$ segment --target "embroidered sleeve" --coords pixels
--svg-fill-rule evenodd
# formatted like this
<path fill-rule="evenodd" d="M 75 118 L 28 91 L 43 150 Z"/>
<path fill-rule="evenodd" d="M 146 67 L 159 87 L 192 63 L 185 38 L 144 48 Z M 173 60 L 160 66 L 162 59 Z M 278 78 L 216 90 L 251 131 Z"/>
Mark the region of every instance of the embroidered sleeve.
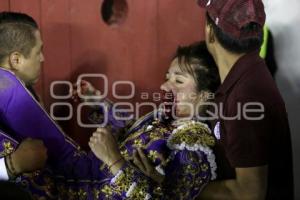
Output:
<path fill-rule="evenodd" d="M 129 165 L 124 166 L 111 180 L 109 184 L 104 186 L 101 192 L 103 196 L 101 197 L 117 196 L 121 199 L 139 199 L 143 200 L 154 199 L 170 200 L 183 199 L 193 199 L 197 197 L 201 191 L 212 178 L 211 167 L 206 154 L 201 151 L 195 151 L 184 150 L 180 151 L 174 151 L 173 157 L 165 169 L 165 179 L 163 183 L 159 184 L 155 182 L 150 178 L 146 176 L 133 166 Z"/>
<path fill-rule="evenodd" d="M 209 181 L 216 178 L 216 168 L 215 157 L 211 149 L 214 144 L 214 139 L 211 135 L 210 129 L 204 124 L 200 122 L 194 122 L 192 121 L 175 129 L 167 142 L 168 146 L 172 151 L 172 152 L 169 158 L 169 163 L 166 167 L 165 171 L 166 177 L 163 187 L 164 199 L 192 199 L 196 198 Z"/>
<path fill-rule="evenodd" d="M 209 181 L 216 178 L 216 167 L 214 154 L 210 148 L 214 145 L 214 138 L 211 136 L 209 128 L 204 124 L 196 122 L 193 122 L 180 127 L 174 130 L 172 135 L 168 140 L 168 146 L 171 150 L 171 154 L 167 160 L 165 165 L 160 165 L 159 169 L 156 169 L 158 172 L 166 176 L 162 184 L 158 184 L 150 178 L 146 176 L 133 166 L 129 164 L 127 164 L 111 179 L 110 184 L 104 186 L 100 193 L 105 196 L 117 196 L 122 199 L 164 199 L 168 200 L 185 199 L 192 199 L 196 198 Z"/>
<path fill-rule="evenodd" d="M 133 166 L 127 163 L 123 167 L 114 177 L 112 177 L 109 183 L 104 185 L 98 194 L 97 199 L 109 199 L 109 197 L 112 199 L 150 199 L 151 195 L 151 188 L 154 184 L 152 180 L 137 169 Z"/>
<path fill-rule="evenodd" d="M 163 199 L 173 200 L 180 199 L 192 199 L 196 198 L 209 181 L 212 179 L 211 167 L 206 154 L 201 151 L 196 151 L 182 150 L 177 152 L 173 152 L 172 157 L 170 163 L 165 170 L 166 175 L 164 184 L 163 185 Z"/>

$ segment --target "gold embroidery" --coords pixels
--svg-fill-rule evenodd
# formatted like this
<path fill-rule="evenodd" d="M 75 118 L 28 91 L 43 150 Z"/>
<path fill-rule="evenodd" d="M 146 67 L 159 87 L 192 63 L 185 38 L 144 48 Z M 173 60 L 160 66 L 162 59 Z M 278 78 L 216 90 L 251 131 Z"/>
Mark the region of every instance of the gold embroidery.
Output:
<path fill-rule="evenodd" d="M 99 199 L 100 191 L 98 189 L 94 188 L 93 191 L 93 195 L 94 199 Z M 104 193 L 104 192 L 103 191 L 103 193 Z"/>
<path fill-rule="evenodd" d="M 106 198 L 108 198 L 113 195 L 113 191 L 111 187 L 107 185 L 106 185 L 101 189 L 102 190 L 100 191 L 104 193 Z M 98 194 L 96 199 L 98 199 L 99 192 Z"/>
<path fill-rule="evenodd" d="M 174 177 L 174 179 L 167 179 L 165 187 L 166 191 L 163 192 L 165 199 L 172 199 L 172 196 L 176 195 L 180 199 L 194 199 L 197 195 L 202 189 L 209 180 L 209 176 L 206 175 L 207 170 L 209 170 L 209 165 L 205 159 L 199 159 L 199 156 L 194 152 L 188 152 L 186 153 L 184 165 L 177 170 L 172 172 L 171 177 Z"/>
<path fill-rule="evenodd" d="M 79 200 L 83 200 L 87 199 L 87 191 L 86 193 L 83 189 L 79 189 L 78 194 Z"/>
<path fill-rule="evenodd" d="M 150 137 L 150 141 L 151 140 L 161 139 L 162 137 L 162 132 L 151 131 L 149 137 Z"/>
<path fill-rule="evenodd" d="M 2 142 L 3 150 L 0 154 L 0 156 L 5 156 L 12 153 L 15 149 L 13 145 L 10 141 L 6 140 L 5 140 Z"/>
<path fill-rule="evenodd" d="M 120 151 L 120 152 L 122 156 L 122 158 L 123 156 L 125 160 L 129 160 L 130 157 L 127 149 L 126 148 L 122 148 Z"/>
<path fill-rule="evenodd" d="M 134 170 L 130 168 L 126 168 L 124 172 L 121 174 L 120 175 L 117 179 L 115 183 L 115 188 L 114 188 L 117 193 L 120 194 L 123 192 L 121 191 L 128 191 L 132 183 L 133 183 L 132 178 L 134 174 Z"/>
<path fill-rule="evenodd" d="M 158 196 L 163 196 L 163 192 L 161 187 L 159 186 L 155 187 L 155 189 L 153 190 L 153 194 L 154 194 Z"/>
<path fill-rule="evenodd" d="M 105 190 L 105 194 L 108 194 L 113 191 L 118 194 L 121 195 L 122 195 L 123 192 L 128 192 L 130 188 L 134 182 L 133 179 L 135 171 L 135 169 L 130 167 L 126 167 L 128 168 L 125 168 L 123 173 L 121 173 L 115 182 L 112 186 L 112 188 L 111 188 L 107 186 Z M 138 183 L 137 184 L 134 188 L 131 188 L 132 190 L 130 194 L 130 199 L 144 199 L 147 193 L 148 184 L 149 184 L 147 180 L 143 179 L 137 179 Z"/>
<path fill-rule="evenodd" d="M 63 185 L 59 185 L 57 188 L 60 198 L 61 199 L 66 199 L 68 194 L 68 192 L 65 186 Z"/>
<path fill-rule="evenodd" d="M 4 141 L 3 145 L 5 149 L 6 153 L 11 153 L 14 149 L 11 142 L 9 141 L 5 142 Z"/>
<path fill-rule="evenodd" d="M 134 142 L 133 146 L 137 148 L 142 148 L 144 145 L 142 139 L 138 138 L 140 139 L 135 139 Z"/>
<path fill-rule="evenodd" d="M 70 188 L 69 189 L 67 193 L 69 193 L 67 195 L 69 199 L 74 199 L 75 200 L 77 196 L 77 195 L 76 191 L 75 191 Z"/>
<path fill-rule="evenodd" d="M 209 166 L 206 164 L 202 164 L 201 166 L 201 170 L 204 172 L 209 170 Z"/>
<path fill-rule="evenodd" d="M 178 129 L 178 131 L 172 135 L 172 138 L 170 139 L 170 143 L 174 145 L 175 144 L 180 144 L 184 143 L 188 145 L 193 146 L 194 144 L 198 144 L 211 147 L 215 145 L 215 141 L 214 137 L 210 134 L 209 129 L 203 125 L 199 124 L 190 124 L 184 128 L 180 129 Z"/>
<path fill-rule="evenodd" d="M 158 130 L 160 133 L 164 133 L 168 132 L 168 129 L 163 127 L 159 127 L 161 128 L 158 128 Z"/>
<path fill-rule="evenodd" d="M 144 199 L 146 197 L 147 191 L 148 182 L 145 180 L 143 180 L 139 182 L 137 186 L 132 193 L 130 197 L 132 198 L 130 199 Z"/>
<path fill-rule="evenodd" d="M 155 161 L 158 157 L 159 159 L 158 152 L 154 150 L 150 150 L 148 155 L 147 156 L 152 162 L 156 162 Z"/>

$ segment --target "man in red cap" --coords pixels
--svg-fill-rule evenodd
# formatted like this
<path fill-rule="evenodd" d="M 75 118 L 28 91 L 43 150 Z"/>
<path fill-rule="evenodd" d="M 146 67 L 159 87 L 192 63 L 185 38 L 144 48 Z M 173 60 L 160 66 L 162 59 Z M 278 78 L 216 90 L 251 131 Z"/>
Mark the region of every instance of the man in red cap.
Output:
<path fill-rule="evenodd" d="M 293 179 L 292 156 L 290 134 L 287 116 L 284 103 L 264 61 L 259 56 L 259 51 L 263 38 L 263 26 L 265 22 L 265 15 L 263 3 L 259 0 L 198 0 L 199 5 L 206 8 L 207 13 L 206 28 L 206 43 L 218 66 L 222 83 L 215 95 L 215 102 L 220 107 L 218 118 L 212 122 L 213 131 L 217 139 L 217 144 L 215 150 L 218 168 L 218 180 L 209 184 L 200 195 L 200 199 L 293 199 Z"/>

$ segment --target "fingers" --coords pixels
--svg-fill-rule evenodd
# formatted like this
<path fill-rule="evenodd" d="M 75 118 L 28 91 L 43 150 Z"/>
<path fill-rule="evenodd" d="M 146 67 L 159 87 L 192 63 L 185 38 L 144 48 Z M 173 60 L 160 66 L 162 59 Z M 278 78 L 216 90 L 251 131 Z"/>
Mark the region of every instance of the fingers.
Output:
<path fill-rule="evenodd" d="M 108 130 L 108 129 L 104 127 L 100 127 L 96 129 L 96 132 L 107 132 Z"/>
<path fill-rule="evenodd" d="M 73 88 L 70 88 L 71 91 L 68 92 L 72 92 L 72 96 L 71 99 L 75 102 L 79 101 L 78 91 L 77 93 L 78 86 L 81 87 L 80 85 L 82 84 L 79 82 L 73 83 Z"/>
<path fill-rule="evenodd" d="M 142 150 L 143 149 L 138 148 L 137 150 L 138 150 L 139 157 L 140 157 L 143 164 L 146 169 L 147 172 L 150 173 L 152 172 L 154 168 L 153 167 L 149 160 L 146 156 Z"/>
<path fill-rule="evenodd" d="M 133 156 L 133 161 L 136 166 L 144 173 L 147 175 L 148 175 L 146 169 L 146 168 L 141 160 L 141 159 L 138 152 L 135 150 L 134 149 Z"/>
<path fill-rule="evenodd" d="M 90 142 L 95 143 L 97 143 L 99 141 L 99 137 L 93 136 L 90 138 Z"/>
<path fill-rule="evenodd" d="M 80 81 L 75 82 L 77 83 L 73 83 L 73 88 L 76 89 L 79 87 L 77 86 L 82 87 L 86 87 L 90 85 L 91 85 L 88 81 L 82 80 Z"/>
<path fill-rule="evenodd" d="M 100 135 L 97 133 L 92 133 L 94 134 L 90 137 L 89 144 L 95 145 L 101 141 L 101 135 Z"/>
<path fill-rule="evenodd" d="M 89 143 L 88 141 L 88 144 L 92 151 L 93 150 L 94 150 L 95 145 L 96 144 L 90 141 Z"/>
<path fill-rule="evenodd" d="M 104 138 L 106 134 L 109 134 L 108 130 L 105 128 L 99 128 L 95 131 L 97 132 L 94 132 L 90 138 L 90 139 L 89 143 L 94 144 L 98 143 L 103 140 L 103 136 Z"/>
<path fill-rule="evenodd" d="M 79 99 L 79 95 L 78 92 L 82 95 L 89 95 L 93 94 L 93 93 L 95 89 L 92 85 L 92 84 L 87 81 L 83 80 L 80 80 L 80 83 L 78 80 L 77 82 L 73 84 L 73 88 L 71 89 L 72 91 L 72 97 L 71 97 L 76 103 Z M 79 88 L 79 92 L 78 90 Z"/>
<path fill-rule="evenodd" d="M 77 87 L 76 89 L 74 86 L 73 84 L 73 89 L 74 90 L 70 89 L 72 91 L 69 91 L 69 93 L 72 92 L 72 94 L 71 99 L 75 102 L 77 102 L 79 99 L 77 91 Z"/>

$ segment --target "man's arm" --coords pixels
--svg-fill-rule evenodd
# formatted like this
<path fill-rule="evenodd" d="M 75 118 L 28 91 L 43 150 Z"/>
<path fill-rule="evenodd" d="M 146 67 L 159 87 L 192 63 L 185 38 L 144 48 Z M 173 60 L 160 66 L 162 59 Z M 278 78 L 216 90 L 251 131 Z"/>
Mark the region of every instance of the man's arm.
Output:
<path fill-rule="evenodd" d="M 220 181 L 216 181 L 209 183 L 200 195 L 198 199 L 204 200 L 207 199 L 212 200 L 216 199 L 220 200 L 220 199 L 224 200 L 227 199 L 231 200 L 238 199 L 249 199 L 254 200 L 265 199 L 267 188 L 267 182 L 268 166 L 259 166 L 261 167 L 241 168 L 235 168 L 236 174 L 236 179 L 224 180 Z"/>
<path fill-rule="evenodd" d="M 12 179 L 16 177 L 22 173 L 35 171 L 44 167 L 45 164 L 47 159 L 47 151 L 42 141 L 28 138 L 28 139 L 23 140 L 17 148 L 11 154 L 3 155 L 5 156 L 0 158 L 0 180 L 2 181 L 6 181 L 10 179 Z"/>

